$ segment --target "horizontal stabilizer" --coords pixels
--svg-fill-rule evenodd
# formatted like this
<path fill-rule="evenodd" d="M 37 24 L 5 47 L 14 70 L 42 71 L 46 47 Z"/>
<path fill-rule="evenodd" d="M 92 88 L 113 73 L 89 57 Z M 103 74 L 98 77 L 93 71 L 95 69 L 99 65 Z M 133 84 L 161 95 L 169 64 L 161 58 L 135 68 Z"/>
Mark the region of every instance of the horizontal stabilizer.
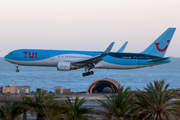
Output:
<path fill-rule="evenodd" d="M 171 58 L 169 57 L 163 57 L 165 58 L 161 58 L 148 60 L 148 62 L 156 62 L 165 60 Z"/>

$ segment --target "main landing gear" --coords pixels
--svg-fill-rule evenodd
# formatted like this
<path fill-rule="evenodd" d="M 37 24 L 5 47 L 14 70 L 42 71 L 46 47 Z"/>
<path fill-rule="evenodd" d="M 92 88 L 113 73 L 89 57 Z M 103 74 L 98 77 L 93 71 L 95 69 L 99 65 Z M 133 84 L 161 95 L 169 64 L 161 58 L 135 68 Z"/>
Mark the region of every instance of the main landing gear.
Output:
<path fill-rule="evenodd" d="M 19 68 L 18 70 L 19 65 L 17 64 L 15 64 L 16 69 L 17 67 L 16 72 L 19 72 Z"/>
<path fill-rule="evenodd" d="M 88 71 L 90 72 L 83 73 L 82 76 L 85 77 L 86 76 L 93 75 L 95 73 L 92 71 Z"/>
<path fill-rule="evenodd" d="M 84 72 L 82 75 L 83 77 L 91 75 L 95 74 L 94 73 L 94 72 L 89 70 L 92 68 L 90 68 L 87 66 L 82 67 L 85 69 L 85 74 Z M 86 72 L 87 71 L 88 69 L 88 72 Z"/>

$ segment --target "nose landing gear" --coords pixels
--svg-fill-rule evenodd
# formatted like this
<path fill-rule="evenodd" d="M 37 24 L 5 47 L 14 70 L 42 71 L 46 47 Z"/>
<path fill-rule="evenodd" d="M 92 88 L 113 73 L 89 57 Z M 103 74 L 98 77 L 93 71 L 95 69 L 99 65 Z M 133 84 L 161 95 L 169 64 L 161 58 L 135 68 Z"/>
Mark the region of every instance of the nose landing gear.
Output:
<path fill-rule="evenodd" d="M 15 64 L 16 69 L 17 67 L 16 72 L 19 72 L 19 68 L 18 70 L 19 65 L 17 64 Z"/>
<path fill-rule="evenodd" d="M 16 72 L 19 72 L 19 69 L 16 69 Z"/>

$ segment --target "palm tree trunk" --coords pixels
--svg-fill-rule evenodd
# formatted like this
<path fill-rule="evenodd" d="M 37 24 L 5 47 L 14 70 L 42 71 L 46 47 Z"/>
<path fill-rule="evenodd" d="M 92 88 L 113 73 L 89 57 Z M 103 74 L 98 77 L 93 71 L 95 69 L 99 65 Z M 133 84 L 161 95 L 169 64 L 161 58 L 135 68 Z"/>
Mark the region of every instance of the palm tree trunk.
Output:
<path fill-rule="evenodd" d="M 4 115 L 0 117 L 3 119 L 1 120 L 6 120 L 8 118 Z"/>
<path fill-rule="evenodd" d="M 27 114 L 25 110 L 23 113 L 23 120 L 27 120 Z"/>
<path fill-rule="evenodd" d="M 44 120 L 42 115 L 38 114 L 37 113 L 37 117 L 36 120 Z"/>

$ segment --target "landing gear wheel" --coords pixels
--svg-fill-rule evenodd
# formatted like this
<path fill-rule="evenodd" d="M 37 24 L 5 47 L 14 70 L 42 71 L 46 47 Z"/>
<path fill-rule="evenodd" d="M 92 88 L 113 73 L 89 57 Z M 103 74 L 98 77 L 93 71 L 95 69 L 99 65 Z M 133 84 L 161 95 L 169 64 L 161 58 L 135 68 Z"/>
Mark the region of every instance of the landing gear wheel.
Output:
<path fill-rule="evenodd" d="M 95 73 L 92 71 L 90 71 L 90 75 L 93 75 Z"/>
<path fill-rule="evenodd" d="M 19 72 L 19 69 L 16 69 L 16 72 Z"/>
<path fill-rule="evenodd" d="M 89 76 L 90 74 L 90 72 L 87 72 L 86 75 Z"/>
<path fill-rule="evenodd" d="M 86 73 L 83 73 L 82 76 L 85 77 L 86 75 Z"/>

